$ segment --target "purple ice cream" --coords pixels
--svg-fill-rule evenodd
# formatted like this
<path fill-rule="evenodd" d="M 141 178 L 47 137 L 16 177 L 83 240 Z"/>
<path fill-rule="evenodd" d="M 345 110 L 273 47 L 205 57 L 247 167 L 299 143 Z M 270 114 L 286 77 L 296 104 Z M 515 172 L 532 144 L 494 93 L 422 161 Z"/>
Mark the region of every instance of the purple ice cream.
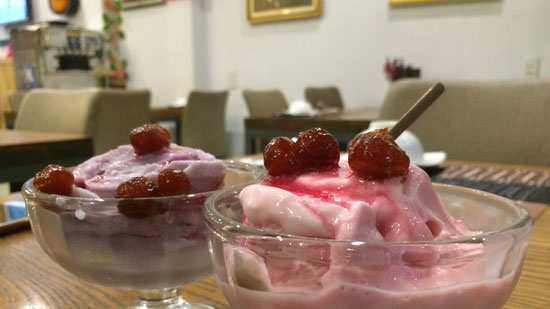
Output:
<path fill-rule="evenodd" d="M 159 172 L 166 169 L 176 169 L 183 170 L 187 175 L 191 184 L 190 193 L 204 192 L 214 190 L 221 186 L 227 169 L 225 164 L 212 155 L 200 150 L 173 144 L 168 147 L 165 147 L 155 152 L 142 155 L 136 155 L 131 145 L 124 145 L 92 158 L 77 166 L 73 173 L 75 178 L 75 186 L 71 195 L 82 197 L 100 197 L 105 198 L 114 197 L 116 189 L 121 183 L 126 182 L 135 177 L 144 176 L 156 184 Z"/>

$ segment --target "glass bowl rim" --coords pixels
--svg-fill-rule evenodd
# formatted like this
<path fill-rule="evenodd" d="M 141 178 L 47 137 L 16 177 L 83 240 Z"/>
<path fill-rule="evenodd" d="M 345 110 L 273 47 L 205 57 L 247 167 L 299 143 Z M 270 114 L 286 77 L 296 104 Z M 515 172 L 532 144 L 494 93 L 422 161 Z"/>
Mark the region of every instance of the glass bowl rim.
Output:
<path fill-rule="evenodd" d="M 34 177 L 27 180 L 23 185 L 21 191 L 24 197 L 34 200 L 49 201 L 47 200 L 55 201 L 58 199 L 64 200 L 69 200 L 74 203 L 103 203 L 116 202 L 124 200 L 128 200 L 139 201 L 144 200 L 167 201 L 175 199 L 193 199 L 203 197 L 207 197 L 219 191 L 230 190 L 240 188 L 257 182 L 264 178 L 267 174 L 267 172 L 264 168 L 235 160 L 220 160 L 229 168 L 241 168 L 245 171 L 249 171 L 252 175 L 252 179 L 245 183 L 235 185 L 225 188 L 196 193 L 177 195 L 169 196 L 149 197 L 129 199 L 117 198 L 108 198 L 76 197 L 44 193 L 36 190 L 32 184 Z"/>
<path fill-rule="evenodd" d="M 533 221 L 530 214 L 523 206 L 514 201 L 492 193 L 470 188 L 439 183 L 432 183 L 434 189 L 447 190 L 455 192 L 461 192 L 470 195 L 478 194 L 492 199 L 498 202 L 508 204 L 518 211 L 518 214 L 512 222 L 499 229 L 484 232 L 476 233 L 472 235 L 439 240 L 420 241 L 380 241 L 376 242 L 339 240 L 324 238 L 302 236 L 282 233 L 272 232 L 257 228 L 247 226 L 224 216 L 216 209 L 215 205 L 217 200 L 223 197 L 235 196 L 242 188 L 233 188 L 217 192 L 207 199 L 204 209 L 204 216 L 208 227 L 211 231 L 213 226 L 217 226 L 222 225 L 231 227 L 221 229 L 223 234 L 232 238 L 256 236 L 263 239 L 274 238 L 281 240 L 285 239 L 308 242 L 319 242 L 340 245 L 351 245 L 355 246 L 366 245 L 440 245 L 444 245 L 464 243 L 483 243 L 485 238 L 508 231 L 522 228 L 529 225 L 531 232 Z M 220 228 L 215 231 L 219 232 Z"/>

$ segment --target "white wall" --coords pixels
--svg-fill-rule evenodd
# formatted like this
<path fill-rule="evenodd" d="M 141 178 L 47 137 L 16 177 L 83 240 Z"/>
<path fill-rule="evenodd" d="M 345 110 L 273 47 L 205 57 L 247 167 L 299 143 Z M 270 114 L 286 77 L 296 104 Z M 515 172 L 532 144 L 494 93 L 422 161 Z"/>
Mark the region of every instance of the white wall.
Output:
<path fill-rule="evenodd" d="M 351 0 L 342 1 L 324 0 L 323 17 L 314 19 L 251 25 L 246 21 L 245 2 L 240 0 L 224 1 L 203 0 L 202 9 L 197 10 L 207 22 L 201 28 L 208 34 L 195 38 L 195 45 L 207 47 L 205 63 L 197 64 L 196 80 L 203 86 L 215 89 L 229 87 L 235 76 L 239 86 L 231 93 L 228 114 L 228 128 L 232 137 L 232 154 L 241 154 L 243 147 L 243 119 L 247 114 L 242 95 L 242 88 L 280 88 L 289 100 L 302 99 L 304 86 L 334 84 L 340 87 L 346 107 L 379 106 L 389 85 L 381 70 L 386 57 L 401 57 L 406 62 L 422 68 L 422 76 L 426 78 L 442 78 L 497 79 L 522 78 L 522 60 L 529 55 L 538 56 L 542 60 L 541 76 L 550 76 L 550 44 L 543 32 L 550 28 L 550 1 L 544 0 L 521 1 L 517 0 L 475 1 L 402 7 L 390 7 L 387 0 L 377 1 Z"/>
<path fill-rule="evenodd" d="M 124 23 L 122 27 L 127 36 L 122 45 L 123 54 L 128 59 L 129 67 L 129 88 L 149 88 L 152 92 L 152 106 L 164 106 L 169 105 L 180 97 L 186 98 L 189 91 L 194 88 L 193 73 L 193 42 L 191 1 L 187 0 L 170 1 L 165 5 L 154 6 L 123 11 Z"/>

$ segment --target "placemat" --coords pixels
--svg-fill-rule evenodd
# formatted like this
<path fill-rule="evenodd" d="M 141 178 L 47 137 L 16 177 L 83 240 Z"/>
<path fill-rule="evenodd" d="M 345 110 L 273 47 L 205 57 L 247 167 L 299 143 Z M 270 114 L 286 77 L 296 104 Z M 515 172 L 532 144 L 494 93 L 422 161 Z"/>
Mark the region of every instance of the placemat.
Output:
<path fill-rule="evenodd" d="M 503 196 L 515 200 L 519 200 L 543 203 L 550 203 L 550 170 L 546 172 L 542 171 L 535 171 L 523 169 L 514 169 L 494 168 L 464 165 L 455 166 L 451 165 L 446 167 L 443 171 L 431 177 L 434 182 L 456 185 L 481 190 Z"/>

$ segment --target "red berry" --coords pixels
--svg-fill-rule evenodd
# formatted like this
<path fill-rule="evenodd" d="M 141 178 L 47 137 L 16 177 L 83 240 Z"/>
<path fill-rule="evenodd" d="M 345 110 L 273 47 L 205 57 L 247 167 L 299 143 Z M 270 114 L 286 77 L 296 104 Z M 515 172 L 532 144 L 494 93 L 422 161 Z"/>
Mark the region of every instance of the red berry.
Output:
<path fill-rule="evenodd" d="M 138 198 L 159 197 L 160 195 L 157 188 L 153 182 L 144 177 L 135 177 L 126 182 L 120 184 L 117 188 L 115 195 L 116 198 L 121 198 L 125 199 L 119 202 L 117 206 L 119 212 L 130 218 L 142 218 L 150 216 L 154 216 L 166 212 L 166 210 L 161 203 L 151 199 L 137 200 L 132 200 Z"/>
<path fill-rule="evenodd" d="M 44 193 L 55 194 L 61 195 L 70 196 L 72 192 L 72 187 L 74 183 L 74 177 L 71 171 L 64 167 L 57 165 L 51 164 L 42 170 L 36 173 L 33 182 L 33 186 L 38 190 Z"/>
<path fill-rule="evenodd" d="M 165 169 L 159 173 L 158 178 L 158 188 L 161 194 L 165 196 L 178 195 L 182 194 L 186 194 L 190 191 L 191 185 L 188 177 L 183 170 Z"/>
<path fill-rule="evenodd" d="M 309 166 L 308 161 L 305 150 L 296 143 L 293 143 L 292 148 L 292 152 L 293 168 L 295 173 L 300 173 L 308 169 Z"/>
<path fill-rule="evenodd" d="M 274 176 L 289 175 L 301 172 L 306 168 L 306 158 L 303 150 L 299 147 L 290 139 L 286 137 L 277 137 L 272 139 L 268 145 L 265 148 L 263 153 L 264 157 L 264 165 L 270 175 Z"/>
<path fill-rule="evenodd" d="M 340 157 L 338 141 L 326 130 L 319 128 L 313 128 L 300 133 L 296 144 L 303 149 L 309 165 L 314 168 L 334 168 L 338 166 L 339 159 Z"/>
<path fill-rule="evenodd" d="M 131 143 L 134 148 L 136 154 L 141 155 L 154 152 L 159 150 L 170 145 L 171 137 L 169 132 L 164 128 L 156 124 L 146 124 L 142 126 L 134 129 L 130 133 L 130 137 Z"/>
<path fill-rule="evenodd" d="M 160 196 L 157 188 L 153 182 L 148 179 L 144 177 L 134 177 L 128 181 L 120 184 L 117 188 L 115 194 L 115 198 L 123 198 L 127 199 L 136 198 L 152 197 L 156 197 Z"/>
<path fill-rule="evenodd" d="M 358 176 L 368 179 L 384 179 L 399 176 L 407 175 L 410 161 L 406 154 L 395 142 L 392 137 L 388 135 L 388 129 L 384 129 L 358 135 L 349 143 L 349 166 Z"/>

